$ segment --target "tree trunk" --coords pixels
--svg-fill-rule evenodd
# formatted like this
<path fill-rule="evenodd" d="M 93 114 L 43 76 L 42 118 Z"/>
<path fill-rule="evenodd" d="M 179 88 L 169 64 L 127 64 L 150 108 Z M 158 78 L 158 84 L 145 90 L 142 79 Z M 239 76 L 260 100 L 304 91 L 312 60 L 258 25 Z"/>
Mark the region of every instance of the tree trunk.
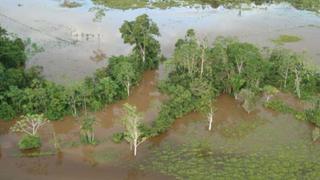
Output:
<path fill-rule="evenodd" d="M 135 139 L 134 142 L 133 146 L 134 144 L 134 156 L 138 155 L 137 154 L 137 145 L 138 147 L 137 143 L 137 139 Z"/>
<path fill-rule="evenodd" d="M 242 71 L 243 63 L 244 62 L 239 63 L 241 64 L 237 63 L 238 74 L 240 75 Z"/>
<path fill-rule="evenodd" d="M 204 58 L 205 54 L 204 48 L 203 46 L 202 53 L 201 64 L 200 77 L 202 78 L 203 73 L 204 69 L 203 71 L 204 68 L 204 66 L 205 56 Z"/>
<path fill-rule="evenodd" d="M 284 88 L 288 87 L 287 86 L 287 82 L 288 74 L 288 69 L 286 69 L 285 73 L 285 77 Z"/>
<path fill-rule="evenodd" d="M 213 118 L 213 109 L 211 108 L 209 113 L 208 116 L 209 125 L 208 129 L 210 132 L 212 128 Z"/>
<path fill-rule="evenodd" d="M 129 98 L 130 92 L 130 81 L 128 81 L 127 84 L 127 94 Z"/>
<path fill-rule="evenodd" d="M 300 78 L 299 73 L 297 69 L 295 69 L 296 78 L 295 81 L 296 92 L 298 97 L 301 98 L 300 83 L 301 79 Z"/>

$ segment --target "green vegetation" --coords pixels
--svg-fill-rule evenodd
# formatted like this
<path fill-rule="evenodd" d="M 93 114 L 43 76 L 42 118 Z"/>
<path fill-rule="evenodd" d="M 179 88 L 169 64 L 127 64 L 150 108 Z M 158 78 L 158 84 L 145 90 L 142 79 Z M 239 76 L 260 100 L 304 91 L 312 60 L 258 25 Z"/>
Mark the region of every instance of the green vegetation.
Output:
<path fill-rule="evenodd" d="M 65 87 L 45 80 L 40 76 L 41 68 L 32 68 L 29 70 L 25 70 L 25 63 L 26 59 L 24 45 L 21 39 L 12 39 L 6 35 L 5 30 L 1 29 L 0 48 L 0 109 L 0 119 L 10 120 L 19 115 L 31 113 L 34 114 L 44 114 L 49 120 L 57 120 L 67 115 L 71 114 L 75 116 L 80 115 L 81 111 L 98 111 L 106 105 L 129 96 L 131 87 L 138 83 L 145 69 L 150 69 L 157 68 L 160 58 L 160 47 L 159 42 L 154 39 L 153 35 L 159 35 L 158 28 L 155 23 L 150 20 L 147 15 L 141 15 L 134 21 L 124 23 L 120 30 L 125 42 L 135 46 L 132 53 L 127 56 L 110 57 L 108 67 L 99 69 L 92 77 L 87 77 L 84 81 L 69 87 Z M 140 27 L 150 27 L 145 31 Z"/>
<path fill-rule="evenodd" d="M 80 141 L 85 144 L 88 144 L 95 145 L 97 142 L 94 135 L 94 126 L 96 122 L 96 121 L 95 117 L 91 116 L 86 116 L 81 120 L 80 133 Z"/>
<path fill-rule="evenodd" d="M 222 5 L 228 8 L 232 8 L 236 7 L 241 9 L 241 4 L 248 4 L 253 3 L 257 5 L 260 5 L 264 3 L 270 3 L 270 0 L 155 0 L 151 1 L 147 0 L 124 0 L 120 1 L 114 0 L 92 0 L 94 4 L 99 5 L 103 5 L 110 8 L 126 10 L 128 9 L 147 8 L 159 8 L 163 9 L 172 7 L 187 6 L 204 5 L 208 5 L 214 8 L 216 8 Z M 298 9 L 308 10 L 312 11 L 319 12 L 320 8 L 319 0 L 275 0 L 271 2 L 278 3 L 285 2 L 289 3 L 293 6 Z"/>
<path fill-rule="evenodd" d="M 140 128 L 141 124 L 142 116 L 139 112 L 138 114 L 136 107 L 128 104 L 125 104 L 124 106 L 125 114 L 121 120 L 125 128 L 124 137 L 124 139 L 128 141 L 130 145 L 130 150 L 133 150 L 134 157 L 135 156 L 137 155 L 137 147 L 147 139 L 143 134 Z"/>
<path fill-rule="evenodd" d="M 22 117 L 22 119 L 18 120 L 15 125 L 11 127 L 11 132 L 23 133 L 24 135 L 21 140 L 20 140 L 18 145 L 20 149 L 28 149 L 39 148 L 41 145 L 41 141 L 38 132 L 38 130 L 48 122 L 43 116 L 44 115 L 33 115 L 29 114 L 27 115 Z"/>
<path fill-rule="evenodd" d="M 305 154 L 301 154 L 301 152 L 307 152 L 317 154 L 319 154 L 317 149 L 299 145 L 285 146 L 276 148 L 274 152 L 244 153 L 231 152 L 226 149 L 216 150 L 212 149 L 213 144 L 203 143 L 197 143 L 187 144 L 176 146 L 167 146 L 164 148 L 156 150 L 152 153 L 146 164 L 141 167 L 143 169 L 148 169 L 163 173 L 174 177 L 178 179 L 233 179 L 317 179 L 320 175 L 318 170 L 320 169 L 320 163 L 316 160 L 311 158 Z"/>
<path fill-rule="evenodd" d="M 261 125 L 262 125 L 267 122 L 266 121 L 265 119 L 255 118 L 256 119 L 248 120 L 238 120 L 235 122 L 227 122 L 222 124 L 221 126 L 217 127 L 217 131 L 219 131 L 223 137 L 236 139 L 240 139 L 244 137 L 250 133 Z"/>
<path fill-rule="evenodd" d="M 144 7 L 148 4 L 148 0 L 125 0 L 121 1 L 117 0 L 92 0 L 93 2 L 94 3 L 100 5 L 105 5 L 105 6 L 117 9 L 123 9 L 123 10 L 127 9 L 131 9 Z"/>
<path fill-rule="evenodd" d="M 121 26 L 120 31 L 122 35 L 124 42 L 134 46 L 133 52 L 137 55 L 140 62 L 138 63 L 142 64 L 145 69 L 153 69 L 158 67 L 159 61 L 160 46 L 159 42 L 155 38 L 155 36 L 160 36 L 159 30 L 157 24 L 153 22 L 149 19 L 148 15 L 144 14 L 139 16 L 133 21 L 125 21 L 123 25 Z"/>
<path fill-rule="evenodd" d="M 276 39 L 272 40 L 272 42 L 278 45 L 282 45 L 286 43 L 292 43 L 297 42 L 303 40 L 300 37 L 291 35 L 281 35 Z"/>
<path fill-rule="evenodd" d="M 272 107 L 286 113 L 292 113 L 299 119 L 305 119 L 304 113 L 297 112 L 276 101 L 269 101 L 270 98 L 280 90 L 294 93 L 297 97 L 309 99 L 318 95 L 320 82 L 319 74 L 319 70 L 312 67 L 305 63 L 304 57 L 300 55 L 284 49 L 273 49 L 270 54 L 263 55 L 260 49 L 253 45 L 248 43 L 242 43 L 235 39 L 218 37 L 212 47 L 208 46 L 205 40 L 201 41 L 197 39 L 193 30 L 188 30 L 185 38 L 177 41 L 175 50 L 172 58 L 167 62 L 171 71 L 168 78 L 160 83 L 159 87 L 162 92 L 166 94 L 171 98 L 163 104 L 159 115 L 148 132 L 150 136 L 157 135 L 167 130 L 177 118 L 194 111 L 202 112 L 203 106 L 212 107 L 211 103 L 218 94 L 226 93 L 232 95 L 240 102 L 245 110 L 249 113 L 253 111 L 261 93 L 266 93 L 268 101 L 266 107 Z M 308 113 L 314 118 L 313 113 Z"/>
<path fill-rule="evenodd" d="M 22 153 L 14 155 L 16 157 L 42 157 L 53 156 L 57 154 L 56 152 L 50 151 L 47 151 L 43 152 L 32 152 Z"/>
<path fill-rule="evenodd" d="M 41 140 L 39 136 L 35 135 L 25 135 L 25 137 L 24 135 L 20 141 L 19 141 L 18 145 L 19 149 L 23 150 L 39 148 L 41 145 Z"/>
<path fill-rule="evenodd" d="M 75 2 L 77 1 L 64 0 L 62 4 L 61 5 L 62 7 L 71 8 L 76 8 L 82 6 L 81 3 Z"/>

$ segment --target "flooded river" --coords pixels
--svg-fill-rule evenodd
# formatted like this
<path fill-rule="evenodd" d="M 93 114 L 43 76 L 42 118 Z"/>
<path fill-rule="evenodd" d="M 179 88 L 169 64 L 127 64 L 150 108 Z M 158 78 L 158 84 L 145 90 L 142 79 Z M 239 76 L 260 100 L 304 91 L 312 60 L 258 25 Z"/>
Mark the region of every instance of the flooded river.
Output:
<path fill-rule="evenodd" d="M 0 179 L 6 180 L 15 179 L 31 180 L 40 179 L 60 179 L 64 180 L 80 179 L 173 179 L 175 178 L 140 166 L 151 166 L 152 157 L 157 157 L 154 153 L 157 149 L 162 149 L 169 144 L 176 146 L 196 141 L 205 140 L 212 145 L 211 150 L 216 151 L 223 151 L 228 148 L 228 153 L 237 154 L 274 153 L 280 148 L 298 147 L 294 155 L 298 155 L 319 162 L 320 155 L 309 149 L 320 149 L 320 144 L 312 142 L 311 134 L 312 128 L 310 124 L 298 121 L 288 115 L 283 115 L 258 107 L 256 111 L 247 114 L 240 105 L 231 97 L 223 95 L 217 99 L 216 106 L 218 108 L 212 133 L 207 131 L 207 121 L 200 114 L 192 113 L 177 120 L 173 127 L 166 133 L 151 139 L 139 147 L 137 158 L 133 158 L 126 143 L 116 144 L 111 141 L 112 134 L 122 130 L 118 120 L 121 113 L 122 105 L 127 102 L 138 107 L 139 111 L 144 112 L 144 119 L 146 123 L 151 123 L 157 115 L 161 102 L 166 98 L 159 93 L 156 87 L 156 82 L 164 75 L 163 67 L 159 70 L 146 72 L 141 82 L 133 91 L 129 98 L 106 107 L 102 111 L 95 114 L 99 122 L 96 126 L 96 136 L 101 142 L 95 147 L 79 145 L 79 125 L 75 117 L 65 117 L 63 121 L 53 122 L 40 132 L 44 143 L 41 152 L 48 152 L 53 150 L 53 134 L 60 140 L 61 152 L 51 156 L 30 158 L 22 157 L 26 152 L 20 152 L 17 147 L 18 135 L 9 132 L 9 127 L 14 123 L 5 123 L 0 121 Z M 176 7 L 165 9 L 151 9 L 143 8 L 131 10 L 108 9 L 100 20 L 95 19 L 96 14 L 90 10 L 95 5 L 90 1 L 84 0 L 81 7 L 69 9 L 60 6 L 60 1 L 52 0 L 0 0 L 0 25 L 9 31 L 23 38 L 29 38 L 44 48 L 43 52 L 38 53 L 28 61 L 28 66 L 39 65 L 44 68 L 44 74 L 47 79 L 66 85 L 75 80 L 80 80 L 94 72 L 97 68 L 107 65 L 106 58 L 116 55 L 130 53 L 131 47 L 124 44 L 118 30 L 124 20 L 133 20 L 136 16 L 146 13 L 158 24 L 161 35 L 160 40 L 162 52 L 168 57 L 172 54 L 176 40 L 184 36 L 187 29 L 191 28 L 195 29 L 199 37 L 207 37 L 211 43 L 218 36 L 236 36 L 241 40 L 255 43 L 262 47 L 266 46 L 270 47 L 275 46 L 271 40 L 283 34 L 295 35 L 301 37 L 301 41 L 284 45 L 285 47 L 301 52 L 305 51 L 316 63 L 320 64 L 320 16 L 313 12 L 298 10 L 287 4 L 265 5 L 246 10 L 239 15 L 239 10 L 220 7 L 216 9 L 209 7 L 200 8 L 192 7 Z M 284 95 L 278 96 L 294 106 L 304 108 L 295 98 Z"/>

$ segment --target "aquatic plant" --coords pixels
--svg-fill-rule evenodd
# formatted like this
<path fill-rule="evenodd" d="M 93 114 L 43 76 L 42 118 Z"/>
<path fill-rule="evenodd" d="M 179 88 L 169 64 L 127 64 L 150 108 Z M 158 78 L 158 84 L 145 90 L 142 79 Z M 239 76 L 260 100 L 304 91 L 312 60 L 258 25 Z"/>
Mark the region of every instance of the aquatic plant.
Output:
<path fill-rule="evenodd" d="M 276 39 L 272 40 L 272 42 L 278 45 L 282 45 L 286 43 L 292 43 L 297 42 L 302 40 L 303 39 L 297 36 L 291 35 L 281 35 Z"/>
<path fill-rule="evenodd" d="M 19 149 L 23 150 L 39 148 L 41 145 L 41 140 L 39 136 L 37 135 L 24 135 L 21 139 L 18 144 Z"/>

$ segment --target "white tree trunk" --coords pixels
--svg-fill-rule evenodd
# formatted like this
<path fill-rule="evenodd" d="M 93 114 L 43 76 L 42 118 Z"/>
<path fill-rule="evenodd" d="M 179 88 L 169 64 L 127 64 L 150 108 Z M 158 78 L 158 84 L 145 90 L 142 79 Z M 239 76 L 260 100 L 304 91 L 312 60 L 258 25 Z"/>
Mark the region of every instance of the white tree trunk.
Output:
<path fill-rule="evenodd" d="M 213 118 L 213 114 L 214 116 L 213 111 L 213 110 L 211 107 L 209 114 L 208 112 L 208 117 L 209 125 L 208 129 L 210 132 L 212 128 Z"/>
<path fill-rule="evenodd" d="M 301 98 L 301 96 L 300 83 L 301 79 L 299 73 L 300 72 L 296 69 L 295 68 L 296 79 L 295 80 L 296 92 L 298 97 Z"/>
<path fill-rule="evenodd" d="M 134 156 L 138 155 L 137 154 L 137 145 L 138 147 L 137 139 L 135 139 L 134 142 L 133 146 L 134 144 Z"/>

